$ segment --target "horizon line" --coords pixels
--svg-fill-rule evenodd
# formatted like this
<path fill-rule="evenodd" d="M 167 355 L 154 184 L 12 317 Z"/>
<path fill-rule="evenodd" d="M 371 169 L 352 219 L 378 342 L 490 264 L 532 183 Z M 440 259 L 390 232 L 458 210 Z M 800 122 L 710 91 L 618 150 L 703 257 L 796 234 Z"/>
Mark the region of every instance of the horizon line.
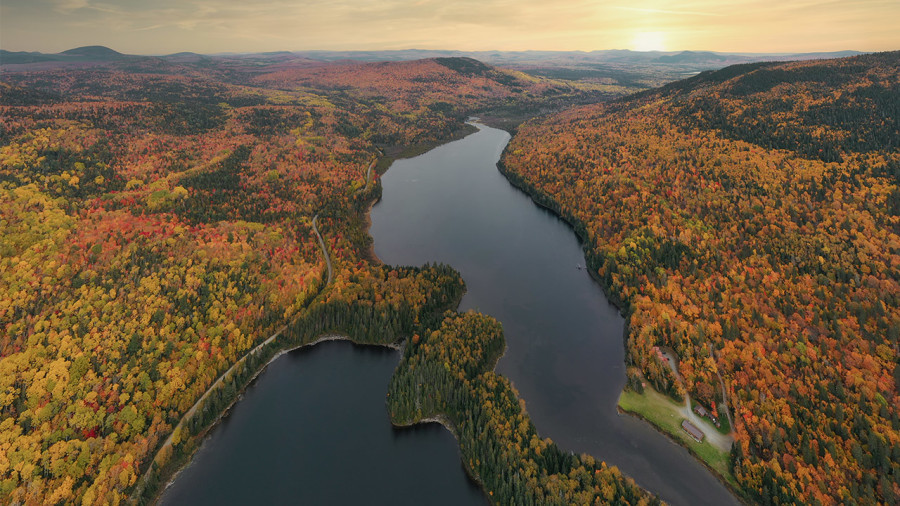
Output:
<path fill-rule="evenodd" d="M 581 53 L 585 54 L 616 51 L 643 54 L 665 54 L 690 52 L 699 53 L 710 53 L 718 55 L 747 56 L 767 55 L 781 56 L 836 53 L 852 52 L 861 54 L 883 52 L 890 52 L 896 50 L 874 51 L 865 51 L 853 49 L 801 51 L 756 52 L 701 49 L 682 49 L 650 50 L 644 51 L 625 48 L 610 48 L 586 50 L 524 49 L 511 50 L 489 49 L 470 50 L 454 49 L 428 49 L 411 47 L 402 49 L 291 49 L 256 51 L 224 51 L 209 53 L 204 53 L 187 50 L 168 53 L 138 53 L 122 52 L 102 44 L 90 44 L 73 47 L 55 52 L 48 52 L 37 50 L 11 50 L 0 47 L 0 50 L 15 53 L 32 53 L 52 55 L 59 54 L 74 50 L 88 48 L 104 48 L 126 56 L 140 56 L 155 57 L 168 56 L 184 53 L 189 53 L 206 56 L 245 55 L 288 53 L 292 54 L 301 53 L 396 53 L 416 51 L 423 52 L 489 53 Z"/>

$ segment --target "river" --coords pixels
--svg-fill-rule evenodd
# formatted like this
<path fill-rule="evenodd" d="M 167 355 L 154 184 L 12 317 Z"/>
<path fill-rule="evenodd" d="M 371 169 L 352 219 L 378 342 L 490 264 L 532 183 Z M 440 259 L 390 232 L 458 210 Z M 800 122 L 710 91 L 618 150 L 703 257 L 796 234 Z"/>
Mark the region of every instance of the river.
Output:
<path fill-rule="evenodd" d="M 618 467 L 644 487 L 673 504 L 738 504 L 734 497 L 692 455 L 640 420 L 617 414 L 616 403 L 625 380 L 624 367 L 623 319 L 583 268 L 586 260 L 573 229 L 509 184 L 495 166 L 510 137 L 507 132 L 479 125 L 479 132 L 411 159 L 396 161 L 382 179 L 383 197 L 371 212 L 375 254 L 392 265 L 421 265 L 427 262 L 446 262 L 461 272 L 469 288 L 459 308 L 479 310 L 502 321 L 508 348 L 497 369 L 515 384 L 540 434 L 570 451 L 588 453 Z M 218 426 L 214 428 L 194 458 L 162 496 L 163 504 L 256 504 L 279 503 L 336 504 L 485 504 L 485 495 L 465 476 L 454 436 L 434 423 L 411 429 L 392 429 L 385 404 L 387 385 L 400 356 L 392 350 L 360 347 L 343 342 L 329 342 L 283 355 L 267 367 Z"/>
<path fill-rule="evenodd" d="M 374 251 L 383 262 L 394 265 L 421 265 L 427 262 L 446 262 L 461 272 L 468 289 L 459 310 L 474 309 L 497 318 L 503 325 L 508 347 L 496 370 L 512 380 L 541 436 L 550 438 L 566 450 L 590 454 L 620 468 L 640 484 L 672 504 L 738 504 L 733 495 L 707 469 L 682 448 L 639 419 L 617 413 L 616 404 L 625 381 L 623 329 L 624 320 L 586 270 L 582 247 L 572 228 L 550 212 L 534 204 L 528 196 L 511 185 L 495 166 L 511 136 L 504 131 L 480 125 L 478 133 L 436 148 L 416 158 L 396 161 L 382 178 L 383 196 L 371 212 Z"/>

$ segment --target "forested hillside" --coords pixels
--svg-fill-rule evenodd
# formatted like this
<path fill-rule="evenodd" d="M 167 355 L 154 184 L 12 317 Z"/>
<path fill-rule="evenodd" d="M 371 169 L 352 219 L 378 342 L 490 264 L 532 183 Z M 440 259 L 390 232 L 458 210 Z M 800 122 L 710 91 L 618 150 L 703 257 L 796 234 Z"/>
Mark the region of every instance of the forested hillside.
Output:
<path fill-rule="evenodd" d="M 613 103 L 580 107 L 520 127 L 503 160 L 510 178 L 571 221 L 584 238 L 592 268 L 629 315 L 626 358 L 653 387 L 677 397 L 686 392 L 724 417 L 725 406 L 734 414 L 736 444 L 732 452 L 733 472 L 744 494 L 763 504 L 896 504 L 900 499 L 900 230 L 900 52 L 821 61 L 740 65 L 705 74 Z M 659 345 L 675 349 L 683 384 L 651 349 Z M 720 392 L 719 374 L 724 381 L 727 399 Z"/>
<path fill-rule="evenodd" d="M 3 74 L 0 84 L 0 475 L 0 497 L 4 503 L 117 503 L 125 498 L 180 418 L 223 371 L 282 326 L 306 315 L 315 296 L 327 301 L 348 297 L 342 315 L 359 304 L 391 304 L 407 320 L 418 314 L 425 293 L 448 280 L 441 278 L 407 283 L 366 261 L 368 240 L 361 216 L 380 188 L 366 177 L 383 147 L 440 141 L 459 129 L 461 118 L 480 109 L 534 107 L 546 100 L 584 99 L 582 92 L 563 84 L 490 68 L 472 60 L 450 59 L 379 65 L 346 64 L 309 70 L 253 65 L 222 67 L 207 64 L 185 65 L 146 58 L 87 66 Z M 315 215 L 336 270 L 335 283 L 325 288 L 325 261 L 312 227 Z M 365 288 L 380 279 L 380 290 Z"/>

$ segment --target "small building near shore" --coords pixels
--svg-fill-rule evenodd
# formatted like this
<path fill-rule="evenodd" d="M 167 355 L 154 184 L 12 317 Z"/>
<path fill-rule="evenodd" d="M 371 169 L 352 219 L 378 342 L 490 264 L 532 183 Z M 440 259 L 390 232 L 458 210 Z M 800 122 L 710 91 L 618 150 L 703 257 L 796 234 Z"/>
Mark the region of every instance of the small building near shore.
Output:
<path fill-rule="evenodd" d="M 687 420 L 683 420 L 682 425 L 682 429 L 690 435 L 694 439 L 699 443 L 704 439 L 704 433 L 690 422 Z"/>
<path fill-rule="evenodd" d="M 717 427 L 721 427 L 718 419 L 712 412 L 707 410 L 700 404 L 695 402 L 694 405 L 693 410 L 698 416 L 707 418 Z"/>

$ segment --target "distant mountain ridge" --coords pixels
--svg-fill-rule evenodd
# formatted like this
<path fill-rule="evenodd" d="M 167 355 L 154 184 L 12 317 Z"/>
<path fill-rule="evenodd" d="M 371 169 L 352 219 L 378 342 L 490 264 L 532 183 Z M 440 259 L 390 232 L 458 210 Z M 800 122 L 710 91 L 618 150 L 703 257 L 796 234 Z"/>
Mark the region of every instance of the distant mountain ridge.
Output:
<path fill-rule="evenodd" d="M 117 59 L 126 56 L 126 55 L 107 47 L 103 46 L 94 45 L 92 46 L 84 46 L 71 49 L 64 51 L 58 54 L 87 58 L 104 59 Z"/>
<path fill-rule="evenodd" d="M 348 60 L 363 61 L 403 61 L 430 58 L 453 57 L 466 57 L 495 65 L 511 65 L 555 61 L 586 64 L 597 63 L 683 64 L 690 65 L 704 64 L 719 65 L 742 62 L 824 59 L 852 56 L 864 53 L 850 50 L 830 52 L 796 53 L 791 54 L 779 53 L 728 53 L 709 51 L 635 51 L 624 49 L 586 51 L 486 51 L 422 50 L 418 49 L 373 51 L 331 51 L 325 50 L 303 51 L 277 51 L 254 53 L 235 53 L 203 54 L 192 52 L 180 52 L 162 56 L 125 54 L 105 46 L 93 45 L 79 47 L 56 53 L 49 53 L 0 50 L 0 64 L 22 64 L 55 61 L 108 61 L 130 58 L 156 57 L 173 61 L 243 58 L 251 57 L 283 59 L 293 57 L 322 61 Z"/>
<path fill-rule="evenodd" d="M 336 64 L 415 61 L 428 59 L 465 58 L 485 64 L 519 71 L 538 77 L 585 82 L 591 85 L 612 86 L 619 91 L 654 88 L 701 72 L 721 69 L 730 65 L 760 62 L 825 59 L 861 54 L 855 51 L 785 54 L 734 54 L 709 51 L 635 51 L 624 49 L 585 51 L 473 51 L 415 49 L 375 51 L 279 51 L 255 53 L 234 53 L 202 54 L 191 52 L 181 52 L 165 55 L 133 55 L 121 53 L 105 46 L 85 46 L 53 54 L 0 51 L 0 64 L 5 72 L 45 70 L 60 68 L 128 66 L 127 71 L 141 69 L 148 72 L 185 73 L 200 71 L 212 65 L 224 64 L 231 69 L 241 69 L 260 74 L 293 68 L 305 68 Z"/>
<path fill-rule="evenodd" d="M 734 59 L 736 55 L 728 55 L 705 51 L 683 51 L 677 54 L 661 56 L 655 60 L 659 62 L 678 63 L 692 63 L 715 62 L 727 62 Z M 743 59 L 748 57 L 736 57 Z"/>
<path fill-rule="evenodd" d="M 104 46 L 93 45 L 74 48 L 59 53 L 51 54 L 33 52 L 0 50 L 0 64 L 4 65 L 15 64 L 23 64 L 47 62 L 97 62 L 116 61 L 129 58 L 145 58 L 141 56 L 124 54 Z"/>

